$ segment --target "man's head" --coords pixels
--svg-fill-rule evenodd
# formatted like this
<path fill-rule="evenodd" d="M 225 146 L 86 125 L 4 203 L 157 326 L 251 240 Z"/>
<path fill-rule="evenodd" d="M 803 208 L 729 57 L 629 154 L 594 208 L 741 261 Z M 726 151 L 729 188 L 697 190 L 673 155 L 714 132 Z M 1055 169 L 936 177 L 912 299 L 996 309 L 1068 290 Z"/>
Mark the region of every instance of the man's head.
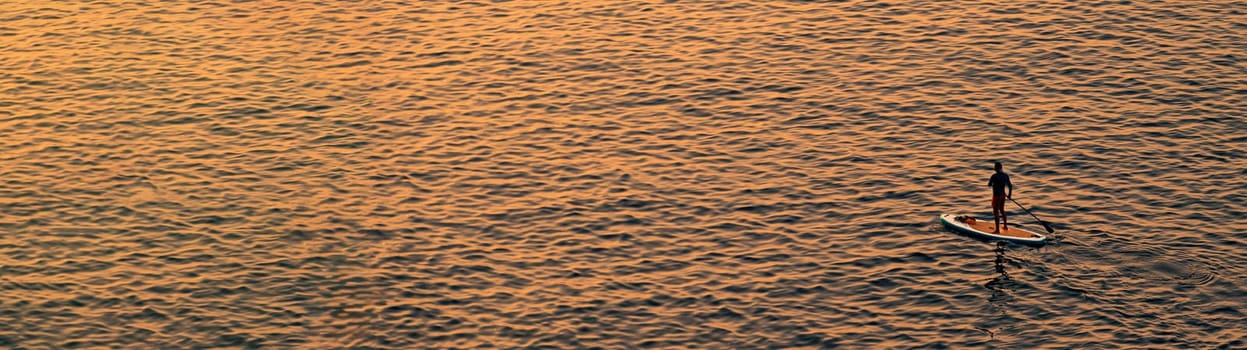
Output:
<path fill-rule="evenodd" d="M 1002 171 L 1003 167 L 1001 162 L 995 162 L 994 166 L 996 171 L 998 172 Z"/>

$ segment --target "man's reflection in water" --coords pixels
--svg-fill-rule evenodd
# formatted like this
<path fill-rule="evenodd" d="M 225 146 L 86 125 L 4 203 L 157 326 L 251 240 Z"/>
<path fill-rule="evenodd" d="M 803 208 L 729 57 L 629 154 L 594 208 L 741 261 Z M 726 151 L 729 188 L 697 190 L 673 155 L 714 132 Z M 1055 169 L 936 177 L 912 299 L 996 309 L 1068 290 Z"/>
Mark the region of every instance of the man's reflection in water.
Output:
<path fill-rule="evenodd" d="M 997 242 L 997 246 L 995 250 L 996 254 L 995 259 L 995 268 L 996 272 L 1007 278 L 1007 272 L 1004 267 L 1005 258 L 1004 257 L 1004 252 L 1005 242 Z"/>
<path fill-rule="evenodd" d="M 994 264 L 996 275 L 984 285 L 990 292 L 988 302 L 991 308 L 999 318 L 993 317 L 985 318 L 985 322 L 975 326 L 975 328 L 987 334 L 990 338 L 995 339 L 995 334 L 1001 331 L 1004 325 L 1012 324 L 1014 319 L 1011 317 L 1010 306 L 1012 298 L 1009 294 L 1009 290 L 1011 282 L 1011 278 L 1005 269 L 1006 260 L 1004 256 L 1005 246 L 1005 242 L 998 242 L 995 250 L 995 259 Z"/>
<path fill-rule="evenodd" d="M 1004 255 L 1005 249 L 1005 242 L 998 242 L 995 251 L 995 262 L 994 260 L 995 271 L 998 275 L 993 278 L 984 285 L 987 289 L 991 290 L 991 294 L 988 300 L 993 304 L 1005 304 L 1011 299 L 1007 293 L 1008 285 L 1012 281 L 1005 268 L 1006 259 Z"/>

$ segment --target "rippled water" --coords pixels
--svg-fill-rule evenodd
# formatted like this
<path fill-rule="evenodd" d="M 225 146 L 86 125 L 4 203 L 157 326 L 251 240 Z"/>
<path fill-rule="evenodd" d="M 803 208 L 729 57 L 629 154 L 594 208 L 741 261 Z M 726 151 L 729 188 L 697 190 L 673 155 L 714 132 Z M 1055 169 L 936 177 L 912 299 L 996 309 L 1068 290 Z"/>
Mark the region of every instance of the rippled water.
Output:
<path fill-rule="evenodd" d="M 1247 214 L 1247 3 L 1230 1 L 996 2 L 762 1 L 493 1 L 414 2 L 3 2 L 0 13 L 0 347 L 21 348 L 468 348 L 762 348 L 766 347 L 1243 348 Z M 936 217 L 949 211 L 990 217 L 986 180 L 996 159 L 1014 176 L 1016 198 L 1057 229 L 1057 241 L 1045 247 L 997 246 L 944 230 Z M 1035 221 L 1011 205 L 1012 221 L 1038 231 Z"/>

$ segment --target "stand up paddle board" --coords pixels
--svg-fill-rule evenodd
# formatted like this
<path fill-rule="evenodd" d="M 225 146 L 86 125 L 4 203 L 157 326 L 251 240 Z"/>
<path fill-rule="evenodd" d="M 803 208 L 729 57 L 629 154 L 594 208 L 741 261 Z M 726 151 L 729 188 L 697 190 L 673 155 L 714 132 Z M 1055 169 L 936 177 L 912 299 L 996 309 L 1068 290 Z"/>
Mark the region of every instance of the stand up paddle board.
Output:
<path fill-rule="evenodd" d="M 1016 227 L 1010 227 L 1006 230 L 1002 225 L 1000 233 L 992 233 L 995 228 L 995 224 L 994 220 L 979 220 L 967 215 L 942 214 L 940 217 L 942 223 L 946 226 L 955 230 L 971 235 L 991 240 L 1005 241 L 1038 246 L 1046 244 L 1047 237 L 1041 234 Z"/>

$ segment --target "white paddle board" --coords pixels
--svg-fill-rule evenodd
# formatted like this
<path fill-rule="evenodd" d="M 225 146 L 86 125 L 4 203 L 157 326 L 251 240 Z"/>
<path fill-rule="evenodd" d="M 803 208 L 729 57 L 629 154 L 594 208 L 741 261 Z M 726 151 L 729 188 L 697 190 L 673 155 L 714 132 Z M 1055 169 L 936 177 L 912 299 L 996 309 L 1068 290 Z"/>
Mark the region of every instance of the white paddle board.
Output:
<path fill-rule="evenodd" d="M 1016 227 L 1010 227 L 1006 229 L 1002 226 L 999 232 L 993 232 L 995 229 L 995 223 L 993 219 L 979 220 L 968 215 L 963 215 L 943 214 L 940 217 L 942 223 L 946 226 L 955 230 L 971 235 L 991 240 L 1006 241 L 1030 245 L 1044 245 L 1047 241 L 1047 237 L 1041 234 Z"/>

